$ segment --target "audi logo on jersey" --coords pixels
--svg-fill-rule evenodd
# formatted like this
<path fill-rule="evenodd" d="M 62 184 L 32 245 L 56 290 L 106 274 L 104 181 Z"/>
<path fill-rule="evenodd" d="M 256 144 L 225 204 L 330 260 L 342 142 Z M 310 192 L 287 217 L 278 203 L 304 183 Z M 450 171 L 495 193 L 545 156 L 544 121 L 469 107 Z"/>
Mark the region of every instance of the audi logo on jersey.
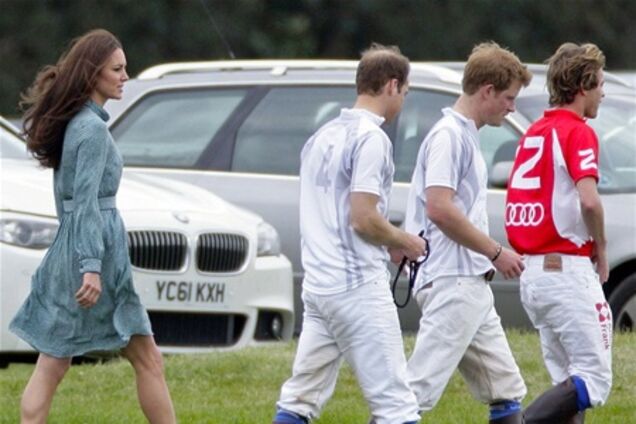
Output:
<path fill-rule="evenodd" d="M 545 216 L 545 212 L 542 203 L 509 203 L 506 205 L 505 222 L 506 226 L 520 226 L 524 227 L 531 226 L 535 226 L 539 225 Z"/>

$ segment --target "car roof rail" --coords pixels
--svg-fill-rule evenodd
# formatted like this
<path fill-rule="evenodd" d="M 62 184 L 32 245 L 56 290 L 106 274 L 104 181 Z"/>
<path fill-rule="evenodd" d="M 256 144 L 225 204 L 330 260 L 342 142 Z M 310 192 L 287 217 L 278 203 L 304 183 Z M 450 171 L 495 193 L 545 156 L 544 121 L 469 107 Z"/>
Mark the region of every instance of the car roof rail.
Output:
<path fill-rule="evenodd" d="M 10 120 L 6 119 L 2 116 L 0 116 L 0 126 L 1 126 L 12 132 L 16 134 L 18 134 L 21 132 L 17 125 L 16 125 L 12 122 Z"/>
<path fill-rule="evenodd" d="M 358 61 L 350 60 L 233 60 L 231 61 L 211 61 L 189 62 L 179 62 L 156 65 L 146 69 L 138 74 L 137 79 L 144 80 L 158 79 L 168 75 L 196 72 L 250 70 L 269 70 L 273 76 L 282 76 L 289 70 L 309 70 L 314 69 L 353 70 L 357 69 Z M 441 80 L 454 83 L 461 79 L 460 75 L 453 70 L 433 64 L 418 62 L 411 62 L 411 69 L 416 69 L 430 73 Z"/>
<path fill-rule="evenodd" d="M 233 60 L 231 61 L 211 61 L 189 62 L 181 62 L 169 63 L 153 66 L 141 72 L 137 77 L 139 79 L 156 79 L 168 75 L 193 72 L 220 71 L 249 70 L 270 70 L 273 75 L 282 75 L 289 69 L 356 69 L 358 61 L 332 60 Z"/>

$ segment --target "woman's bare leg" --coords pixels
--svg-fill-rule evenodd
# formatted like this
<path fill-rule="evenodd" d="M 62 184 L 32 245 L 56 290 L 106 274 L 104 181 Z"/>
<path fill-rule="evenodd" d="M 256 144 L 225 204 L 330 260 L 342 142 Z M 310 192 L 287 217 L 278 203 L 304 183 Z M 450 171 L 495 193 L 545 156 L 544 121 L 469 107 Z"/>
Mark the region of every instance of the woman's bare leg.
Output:
<path fill-rule="evenodd" d="M 23 424 L 40 423 L 45 423 L 49 413 L 53 397 L 59 384 L 69 368 L 71 363 L 71 358 L 57 358 L 41 353 L 40 352 L 35 368 L 23 393 L 21 403 L 21 421 Z"/>
<path fill-rule="evenodd" d="M 162 356 L 152 336 L 144 336 L 136 335 L 131 337 L 129 344 L 123 350 L 123 354 L 131 363 L 135 370 L 139 402 L 146 417 L 152 424 L 167 423 L 171 424 L 176 422 L 175 415 L 169 391 L 164 377 Z"/>

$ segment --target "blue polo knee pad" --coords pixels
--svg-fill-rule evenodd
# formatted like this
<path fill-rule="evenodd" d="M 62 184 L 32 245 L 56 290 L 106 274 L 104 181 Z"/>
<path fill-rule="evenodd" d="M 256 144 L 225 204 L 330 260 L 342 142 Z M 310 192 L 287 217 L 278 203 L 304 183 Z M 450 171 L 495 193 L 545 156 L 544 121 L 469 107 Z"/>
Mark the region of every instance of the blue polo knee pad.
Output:
<path fill-rule="evenodd" d="M 575 386 L 577 394 L 577 410 L 582 411 L 591 407 L 591 403 L 589 398 L 589 394 L 584 381 L 580 377 L 573 375 L 571 379 Z"/>
<path fill-rule="evenodd" d="M 489 420 L 495 420 L 511 415 L 521 412 L 521 406 L 520 402 L 516 401 L 507 400 L 505 401 L 499 402 L 490 405 L 490 411 Z"/>
<path fill-rule="evenodd" d="M 274 422 L 281 424 L 307 424 L 308 421 L 300 415 L 283 409 L 279 409 L 276 414 L 274 418 Z"/>

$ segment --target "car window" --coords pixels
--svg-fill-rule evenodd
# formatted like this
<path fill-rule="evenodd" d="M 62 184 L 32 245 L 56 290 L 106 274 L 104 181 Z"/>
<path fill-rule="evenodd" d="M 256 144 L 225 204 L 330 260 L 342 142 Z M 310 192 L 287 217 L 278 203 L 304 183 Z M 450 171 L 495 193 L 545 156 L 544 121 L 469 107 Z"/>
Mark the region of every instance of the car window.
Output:
<path fill-rule="evenodd" d="M 298 175 L 300 166 L 300 153 L 304 144 L 313 133 L 328 121 L 338 116 L 341 108 L 352 106 L 357 96 L 354 87 L 342 86 L 344 87 L 275 87 L 270 90 L 242 124 L 237 133 L 231 167 L 232 171 L 286 175 Z"/>
<path fill-rule="evenodd" d="M 521 134 L 512 127 L 508 122 L 504 121 L 502 125 L 497 127 L 486 125 L 480 129 L 480 147 L 490 175 L 494 165 L 500 162 L 514 161 L 516 151 Z"/>
<path fill-rule="evenodd" d="M 587 123 L 595 130 L 599 140 L 600 156 L 599 160 L 600 168 L 599 192 L 636 192 L 636 103 L 633 96 L 625 96 L 621 98 L 606 96 L 599 109 L 598 116 L 594 119 L 588 119 Z M 546 103 L 545 96 L 529 96 L 518 99 L 517 104 L 518 110 L 532 120 L 539 118 L 543 113 Z"/>
<path fill-rule="evenodd" d="M 594 128 L 599 138 L 600 150 L 600 172 L 599 190 L 603 191 L 626 192 L 636 192 L 636 103 L 627 101 L 613 101 L 605 99 L 600 108 L 597 118 L 588 120 L 588 124 Z"/>
<path fill-rule="evenodd" d="M 26 148 L 26 144 L 19 139 L 19 138 L 9 131 L 4 128 L 5 127 L 0 127 L 0 157 L 7 159 L 27 159 L 29 155 L 28 154 Z"/>
<path fill-rule="evenodd" d="M 456 94 L 431 91 L 422 89 L 412 88 L 405 101 L 403 109 L 400 113 L 397 134 L 394 143 L 395 181 L 406 182 L 410 181 L 417 156 L 421 143 L 432 127 L 442 116 L 442 109 L 453 105 L 457 98 Z M 480 144 L 489 172 L 494 164 L 501 161 L 512 161 L 520 134 L 506 122 L 500 127 L 483 126 L 480 131 Z"/>
<path fill-rule="evenodd" d="M 398 118 L 398 123 L 396 135 L 394 142 L 395 181 L 402 182 L 410 182 L 412 173 L 421 143 L 432 127 L 442 116 L 442 109 L 453 105 L 458 95 L 415 88 L 411 88 L 406 98 L 401 112 Z"/>
<path fill-rule="evenodd" d="M 246 95 L 247 89 L 198 89 L 188 90 L 168 91 L 150 94 L 139 101 L 135 105 L 112 130 L 113 136 L 119 147 L 126 165 L 146 165 L 170 167 L 192 167 L 223 124 Z"/>

